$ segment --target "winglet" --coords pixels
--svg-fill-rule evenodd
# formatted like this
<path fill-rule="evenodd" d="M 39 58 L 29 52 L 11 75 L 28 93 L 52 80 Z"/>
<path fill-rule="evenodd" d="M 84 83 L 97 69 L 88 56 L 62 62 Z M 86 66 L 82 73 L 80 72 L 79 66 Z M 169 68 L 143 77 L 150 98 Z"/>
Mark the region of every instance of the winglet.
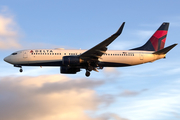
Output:
<path fill-rule="evenodd" d="M 120 35 L 122 32 L 125 22 L 124 21 L 118 30 L 114 35 Z"/>
<path fill-rule="evenodd" d="M 158 55 L 162 54 L 166 54 L 168 52 L 178 44 L 174 44 L 172 45 L 171 45 L 165 48 L 155 52 L 152 54 L 158 54 Z"/>

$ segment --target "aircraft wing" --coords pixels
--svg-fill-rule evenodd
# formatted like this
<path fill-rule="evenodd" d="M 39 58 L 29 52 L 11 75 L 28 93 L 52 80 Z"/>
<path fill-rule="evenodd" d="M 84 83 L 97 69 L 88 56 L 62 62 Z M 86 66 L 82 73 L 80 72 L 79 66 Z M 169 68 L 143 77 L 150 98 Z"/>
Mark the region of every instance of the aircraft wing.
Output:
<path fill-rule="evenodd" d="M 116 33 L 115 33 L 111 36 L 97 45 L 90 49 L 80 55 L 80 59 L 81 58 L 85 60 L 90 59 L 97 59 L 101 57 L 105 52 L 106 54 L 107 47 L 110 43 L 114 41 L 122 32 L 125 22 L 123 22 L 119 29 L 118 29 Z"/>

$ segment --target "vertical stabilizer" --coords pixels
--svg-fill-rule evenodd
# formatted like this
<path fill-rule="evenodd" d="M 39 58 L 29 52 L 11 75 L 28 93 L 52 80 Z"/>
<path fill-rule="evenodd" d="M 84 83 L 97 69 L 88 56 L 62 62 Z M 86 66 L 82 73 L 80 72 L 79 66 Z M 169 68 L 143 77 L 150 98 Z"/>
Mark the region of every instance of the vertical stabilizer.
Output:
<path fill-rule="evenodd" d="M 158 29 L 151 37 L 143 46 L 137 48 L 131 49 L 134 50 L 139 50 L 154 51 L 158 51 L 164 48 L 164 47 L 166 40 L 168 30 L 169 24 L 169 23 L 164 22 Z"/>

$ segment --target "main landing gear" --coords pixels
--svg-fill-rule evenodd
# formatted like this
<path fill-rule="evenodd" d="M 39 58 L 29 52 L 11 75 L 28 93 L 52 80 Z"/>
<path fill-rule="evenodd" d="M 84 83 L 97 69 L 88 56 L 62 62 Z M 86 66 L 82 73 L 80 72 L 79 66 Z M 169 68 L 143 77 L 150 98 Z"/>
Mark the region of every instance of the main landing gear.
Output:
<path fill-rule="evenodd" d="M 103 69 L 103 67 L 96 67 L 90 66 L 86 68 L 86 74 L 85 72 L 86 77 L 89 77 L 90 76 L 90 72 L 93 70 L 94 71 L 99 72 L 98 69 Z"/>
<path fill-rule="evenodd" d="M 93 66 L 88 66 L 86 70 L 86 74 L 85 72 L 86 77 L 89 77 L 90 75 L 90 71 L 92 71 L 94 69 Z"/>
<path fill-rule="evenodd" d="M 88 70 L 87 69 L 85 74 L 87 78 L 88 77 L 90 76 L 90 71 Z"/>

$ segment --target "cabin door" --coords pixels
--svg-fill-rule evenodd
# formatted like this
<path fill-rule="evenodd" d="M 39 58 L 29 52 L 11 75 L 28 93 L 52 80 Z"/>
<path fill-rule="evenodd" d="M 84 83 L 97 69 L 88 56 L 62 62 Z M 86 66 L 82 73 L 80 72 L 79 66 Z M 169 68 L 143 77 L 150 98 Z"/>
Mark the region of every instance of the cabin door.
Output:
<path fill-rule="evenodd" d="M 140 53 L 140 60 L 143 60 L 144 58 L 143 53 Z"/>

